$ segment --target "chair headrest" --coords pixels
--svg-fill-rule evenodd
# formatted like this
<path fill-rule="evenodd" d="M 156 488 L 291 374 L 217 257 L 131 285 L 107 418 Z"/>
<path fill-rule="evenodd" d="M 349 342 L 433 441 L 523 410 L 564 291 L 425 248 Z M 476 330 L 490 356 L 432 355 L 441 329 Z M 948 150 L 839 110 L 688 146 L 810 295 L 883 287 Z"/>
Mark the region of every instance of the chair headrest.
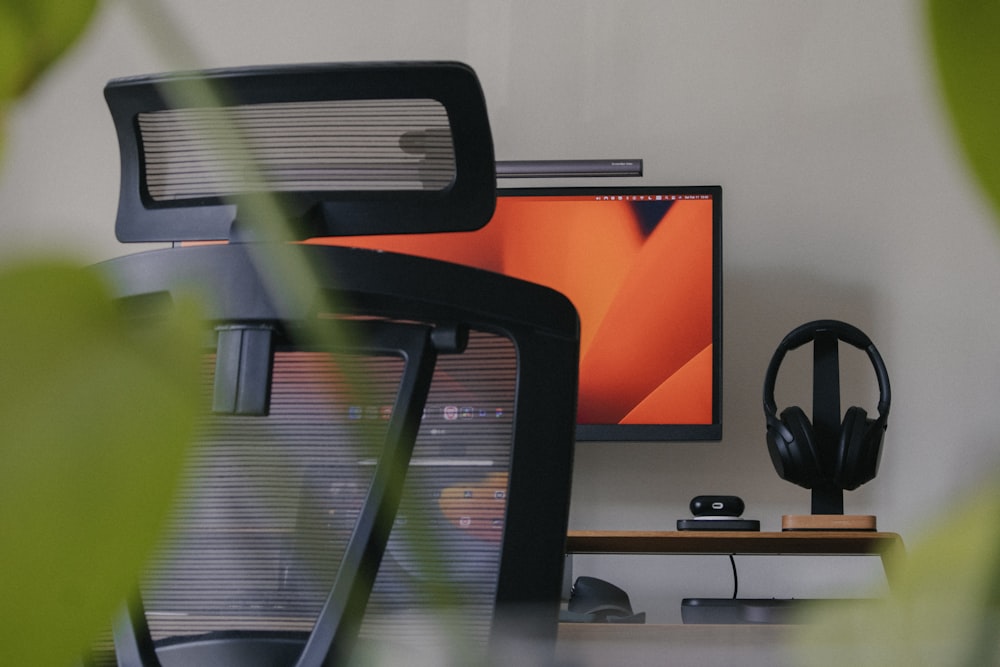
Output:
<path fill-rule="evenodd" d="M 113 79 L 104 91 L 116 127 L 121 155 L 121 190 L 115 234 L 122 242 L 220 240 L 232 239 L 239 220 L 250 217 L 263 194 L 276 198 L 283 216 L 297 227 L 296 237 L 459 231 L 480 228 L 492 217 L 496 194 L 496 174 L 492 140 L 482 88 L 472 68 L 457 62 L 402 62 L 292 65 L 210 70 Z"/>

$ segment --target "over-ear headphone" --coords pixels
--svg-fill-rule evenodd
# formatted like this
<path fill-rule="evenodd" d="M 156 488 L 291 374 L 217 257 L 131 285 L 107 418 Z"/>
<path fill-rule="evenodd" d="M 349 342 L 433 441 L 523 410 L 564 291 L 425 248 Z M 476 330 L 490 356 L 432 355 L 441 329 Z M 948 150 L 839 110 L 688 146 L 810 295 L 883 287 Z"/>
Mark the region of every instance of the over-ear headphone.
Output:
<path fill-rule="evenodd" d="M 874 478 L 877 474 L 890 405 L 890 388 L 887 370 L 878 351 L 868 336 L 853 326 L 836 320 L 819 320 L 804 324 L 791 332 L 779 343 L 766 372 L 763 394 L 767 444 L 770 457 L 779 476 L 788 481 L 809 489 L 831 485 L 844 490 L 852 490 Z M 865 410 L 859 407 L 849 407 L 844 414 L 831 459 L 822 455 L 833 443 L 820 443 L 812 425 L 802 409 L 796 406 L 787 407 L 778 417 L 774 391 L 778 370 L 787 352 L 815 339 L 820 334 L 832 334 L 838 339 L 866 352 L 875 370 L 879 387 L 878 417 L 870 420 Z M 833 461 L 833 469 L 824 464 L 823 460 Z"/>

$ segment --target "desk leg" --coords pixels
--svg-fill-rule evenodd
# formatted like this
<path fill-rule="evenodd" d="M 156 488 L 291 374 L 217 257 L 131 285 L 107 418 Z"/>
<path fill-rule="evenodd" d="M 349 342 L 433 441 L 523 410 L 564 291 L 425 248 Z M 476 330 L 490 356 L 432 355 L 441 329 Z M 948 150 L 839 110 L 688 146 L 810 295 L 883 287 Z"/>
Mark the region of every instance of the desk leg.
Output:
<path fill-rule="evenodd" d="M 880 555 L 890 592 L 896 592 L 898 584 L 899 572 L 905 556 L 905 550 L 902 542 L 898 540 L 894 540 L 881 551 Z"/>

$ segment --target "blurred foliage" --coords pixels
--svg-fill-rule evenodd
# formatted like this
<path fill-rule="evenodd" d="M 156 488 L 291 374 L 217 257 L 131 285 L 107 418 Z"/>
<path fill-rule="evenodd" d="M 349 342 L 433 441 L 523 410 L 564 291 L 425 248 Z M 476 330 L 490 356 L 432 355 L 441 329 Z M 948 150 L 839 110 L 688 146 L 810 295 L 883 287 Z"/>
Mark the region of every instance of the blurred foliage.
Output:
<path fill-rule="evenodd" d="M 80 656 L 98 630 L 107 628 L 110 618 L 137 581 L 141 567 L 160 534 L 194 428 L 199 395 L 198 369 L 200 333 L 196 307 L 178 304 L 154 326 L 139 327 L 125 323 L 96 271 L 62 263 L 36 261 L 0 272 L 0 307 L 5 323 L 0 340 L 0 591 L 0 665 L 67 665 Z"/>
<path fill-rule="evenodd" d="M 63 261 L 36 259 L 0 269 L 0 307 L 4 324 L 0 337 L 0 665 L 69 665 L 79 660 L 95 636 L 103 630 L 137 580 L 143 564 L 157 541 L 196 422 L 200 330 L 194 307 L 180 304 L 156 326 L 141 330 L 123 321 L 98 273 Z M 97 7 L 97 0 L 0 0 L 0 152 L 5 113 L 83 33 Z"/>
<path fill-rule="evenodd" d="M 975 667 L 1000 664 L 1000 489 L 993 478 L 983 491 L 960 504 L 965 510 L 950 515 L 910 548 L 888 598 L 845 608 L 818 606 L 801 634 L 798 657 L 802 666 L 851 664 L 855 667 L 893 665 L 962 666 Z M 929 0 L 926 7 L 930 43 L 944 100 L 960 146 L 975 180 L 984 190 L 1000 222 L 1000 30 L 1000 4 L 995 0 Z"/>
<path fill-rule="evenodd" d="M 958 141 L 970 165 L 974 178 L 985 191 L 1000 224 L 1000 104 L 1000 3 L 995 0 L 929 0 L 927 10 L 930 38 L 942 93 L 953 123 Z"/>
<path fill-rule="evenodd" d="M 909 545 L 908 553 L 894 568 L 898 575 L 893 581 L 891 594 L 886 597 L 844 607 L 816 605 L 799 635 L 797 664 L 808 667 L 851 665 L 855 667 L 896 665 L 945 667 L 953 665 L 975 667 L 999 664 L 1000 628 L 997 613 L 998 564 L 1000 560 L 1000 491 L 989 489 L 962 502 L 969 510 L 948 515 Z"/>
<path fill-rule="evenodd" d="M 0 0 L 0 156 L 3 150 L 3 125 L 7 109 L 12 102 L 27 92 L 39 78 L 77 39 L 89 23 L 97 6 L 97 0 Z"/>

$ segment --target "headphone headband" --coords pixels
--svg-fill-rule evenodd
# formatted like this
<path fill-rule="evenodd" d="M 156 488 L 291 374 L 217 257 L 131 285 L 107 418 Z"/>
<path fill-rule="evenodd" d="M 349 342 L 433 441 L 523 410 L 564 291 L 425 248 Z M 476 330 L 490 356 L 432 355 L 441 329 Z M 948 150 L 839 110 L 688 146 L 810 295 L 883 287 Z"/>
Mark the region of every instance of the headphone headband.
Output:
<path fill-rule="evenodd" d="M 836 320 L 817 320 L 799 326 L 784 337 L 775 352 L 768 367 L 765 377 L 763 402 L 765 413 L 768 418 L 775 418 L 777 411 L 774 390 L 778 370 L 784 357 L 787 352 L 815 339 L 820 333 L 832 333 L 838 339 L 866 352 L 874 368 L 878 381 L 880 396 L 878 406 L 878 421 L 884 424 L 888 415 L 891 399 L 888 373 L 880 354 L 868 336 L 852 325 Z"/>
<path fill-rule="evenodd" d="M 865 349 L 872 344 L 870 338 L 859 329 L 847 323 L 836 320 L 825 319 L 806 323 L 798 327 L 785 336 L 783 340 L 779 345 L 779 349 L 791 350 L 815 339 L 818 334 L 830 332 L 834 334 L 838 339 L 848 343 L 859 349 Z"/>

